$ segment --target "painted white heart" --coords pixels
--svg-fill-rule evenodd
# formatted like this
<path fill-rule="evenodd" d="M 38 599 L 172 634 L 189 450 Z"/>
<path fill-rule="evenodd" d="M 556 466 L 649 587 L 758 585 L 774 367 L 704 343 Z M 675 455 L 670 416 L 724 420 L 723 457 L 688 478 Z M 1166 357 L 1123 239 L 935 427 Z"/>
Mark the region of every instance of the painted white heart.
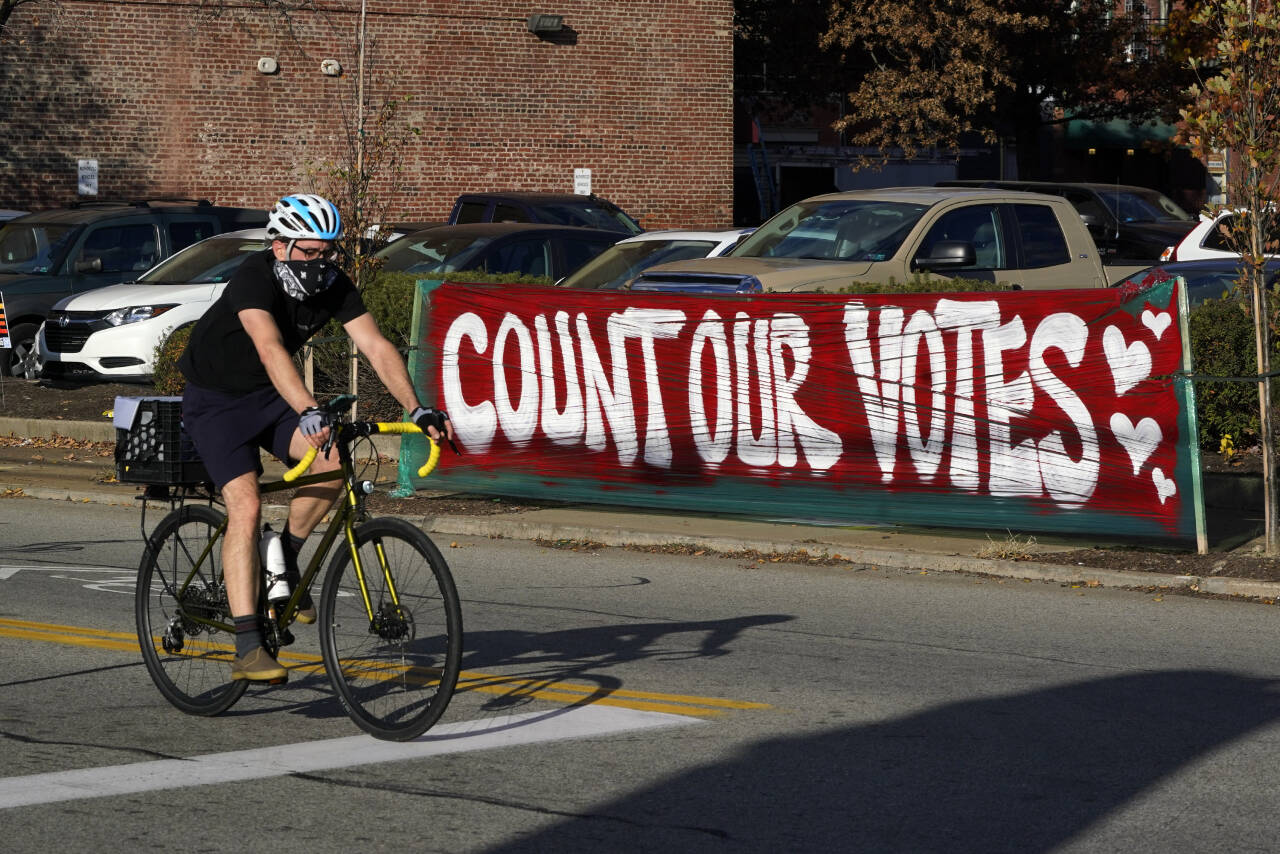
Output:
<path fill-rule="evenodd" d="M 1155 420 L 1149 417 L 1141 419 L 1136 426 L 1131 421 L 1124 413 L 1113 413 L 1110 418 L 1110 428 L 1116 439 L 1128 453 L 1132 464 L 1134 475 L 1138 475 L 1147 459 L 1158 448 L 1163 437 L 1161 429 Z"/>
<path fill-rule="evenodd" d="M 1161 312 L 1157 314 L 1149 310 L 1144 310 L 1141 318 L 1143 325 L 1147 327 L 1153 333 L 1157 340 L 1161 339 L 1164 332 L 1172 323 L 1172 319 L 1168 312 Z"/>
<path fill-rule="evenodd" d="M 1121 395 L 1147 378 L 1150 374 L 1152 367 L 1152 361 L 1149 349 L 1140 341 L 1126 346 L 1123 333 L 1116 326 L 1107 326 L 1103 336 L 1103 347 L 1105 355 L 1112 372 L 1117 395 Z"/>
<path fill-rule="evenodd" d="M 1176 483 L 1172 480 L 1165 477 L 1161 467 L 1156 467 L 1152 473 L 1152 480 L 1155 486 L 1157 496 L 1162 506 L 1168 498 L 1176 494 L 1177 490 Z"/>

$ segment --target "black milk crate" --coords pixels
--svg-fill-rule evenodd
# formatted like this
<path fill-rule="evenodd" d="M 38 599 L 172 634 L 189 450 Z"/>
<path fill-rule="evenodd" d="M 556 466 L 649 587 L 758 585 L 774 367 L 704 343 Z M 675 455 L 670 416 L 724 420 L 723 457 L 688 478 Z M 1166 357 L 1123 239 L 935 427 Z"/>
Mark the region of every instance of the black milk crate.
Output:
<path fill-rule="evenodd" d="M 117 398 L 115 423 L 117 436 L 115 456 L 118 479 L 122 482 L 153 484 L 199 484 L 211 481 L 190 437 L 182 427 L 180 398 Z M 130 424 L 127 429 L 121 426 L 124 422 Z M 134 407 L 132 417 L 127 412 Z"/>

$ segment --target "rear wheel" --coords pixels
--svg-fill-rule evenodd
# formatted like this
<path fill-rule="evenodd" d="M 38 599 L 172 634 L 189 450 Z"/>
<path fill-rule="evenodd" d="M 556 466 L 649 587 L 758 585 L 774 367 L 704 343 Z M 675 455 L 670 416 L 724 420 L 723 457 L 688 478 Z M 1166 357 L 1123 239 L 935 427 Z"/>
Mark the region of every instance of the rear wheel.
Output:
<path fill-rule="evenodd" d="M 327 571 L 319 605 L 321 646 L 325 667 L 342 703 L 358 726 L 378 738 L 401 741 L 416 738 L 432 726 L 445 711 L 457 683 L 462 653 L 462 619 L 456 590 L 445 560 L 425 533 L 402 520 L 385 518 L 371 520 L 355 529 L 356 542 L 372 615 L 371 619 L 349 548 L 340 546 Z"/>
<path fill-rule="evenodd" d="M 231 707 L 246 691 L 247 681 L 230 681 L 230 665 L 234 652 L 234 635 L 203 623 L 206 619 L 229 624 L 231 620 L 222 573 L 220 545 L 212 542 L 226 517 L 204 505 L 186 505 L 167 515 L 156 528 L 141 562 L 135 596 L 135 615 L 137 632 L 146 668 L 162 695 L 177 708 L 192 715 L 217 715 Z"/>

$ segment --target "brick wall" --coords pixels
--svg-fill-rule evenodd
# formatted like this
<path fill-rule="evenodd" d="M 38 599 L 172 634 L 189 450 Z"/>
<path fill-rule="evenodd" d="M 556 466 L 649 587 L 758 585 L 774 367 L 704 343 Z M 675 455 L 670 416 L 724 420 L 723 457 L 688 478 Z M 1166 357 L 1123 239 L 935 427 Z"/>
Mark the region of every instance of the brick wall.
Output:
<path fill-rule="evenodd" d="M 567 31 L 545 40 L 526 32 L 530 5 L 478 0 L 368 0 L 366 98 L 372 103 L 412 96 L 399 115 L 421 131 L 406 148 L 401 177 L 393 184 L 386 169 L 375 189 L 388 203 L 391 217 L 410 220 L 442 220 L 461 191 L 508 189 L 572 191 L 574 167 L 592 169 L 592 189 L 636 215 L 646 227 L 728 226 L 732 220 L 732 0 L 643 0 L 555 3 L 542 10 L 564 15 Z M 39 6 L 22 6 L 9 22 L 14 38 L 0 44 L 0 208 L 33 209 L 75 200 L 78 159 L 98 159 L 100 198 L 172 195 L 213 199 L 219 203 L 265 206 L 284 192 L 316 188 L 304 164 L 349 160 L 348 130 L 354 122 L 358 1 L 325 2 L 325 12 L 294 12 L 287 21 L 244 3 L 214 16 L 187 3 L 61 0 L 67 14 L 55 28 L 32 19 Z M 345 72 L 335 79 L 320 72 L 324 59 L 338 59 Z M 265 55 L 278 60 L 278 74 L 261 75 L 255 65 Z"/>

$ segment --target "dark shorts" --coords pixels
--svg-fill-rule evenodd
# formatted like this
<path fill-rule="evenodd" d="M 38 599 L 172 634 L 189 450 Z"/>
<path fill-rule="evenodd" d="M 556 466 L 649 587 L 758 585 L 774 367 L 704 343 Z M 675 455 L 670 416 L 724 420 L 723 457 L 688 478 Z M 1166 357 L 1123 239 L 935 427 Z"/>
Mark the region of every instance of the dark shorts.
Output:
<path fill-rule="evenodd" d="M 259 449 L 266 449 L 283 462 L 289 462 L 288 448 L 300 418 L 272 386 L 246 394 L 232 395 L 194 385 L 188 382 L 183 396 L 182 411 L 184 429 L 191 437 L 210 476 L 218 487 L 246 473 L 262 473 Z"/>

